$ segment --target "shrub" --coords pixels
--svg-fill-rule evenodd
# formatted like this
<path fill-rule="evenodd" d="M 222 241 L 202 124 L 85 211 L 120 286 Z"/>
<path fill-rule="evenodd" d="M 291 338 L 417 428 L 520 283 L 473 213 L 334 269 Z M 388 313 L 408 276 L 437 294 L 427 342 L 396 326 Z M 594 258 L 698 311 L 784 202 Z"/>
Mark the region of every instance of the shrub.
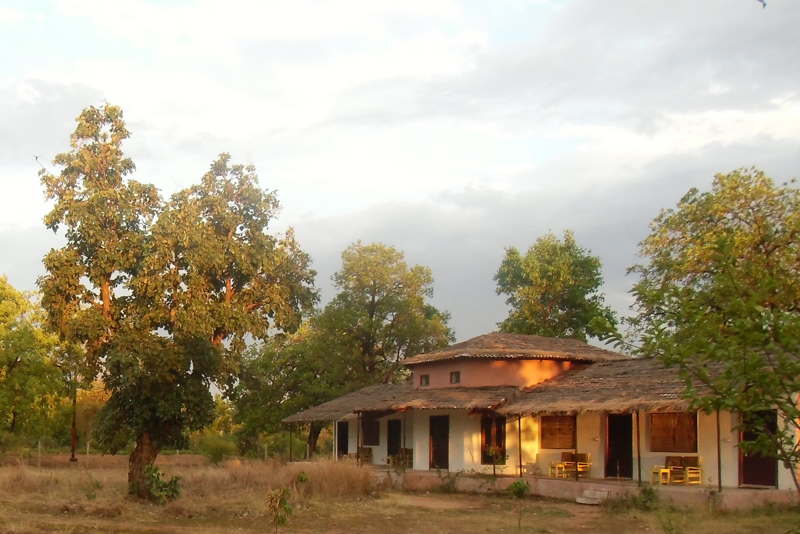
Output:
<path fill-rule="evenodd" d="M 222 436 L 216 435 L 207 435 L 202 438 L 199 445 L 199 450 L 212 464 L 217 465 L 224 461 L 236 455 L 238 451 L 236 444 L 232 441 Z"/>
<path fill-rule="evenodd" d="M 164 504 L 169 501 L 176 499 L 180 494 L 180 477 L 176 476 L 172 477 L 169 481 L 162 480 L 163 474 L 158 467 L 153 466 L 149 466 L 145 468 L 148 499 L 153 502 L 160 504 Z"/>

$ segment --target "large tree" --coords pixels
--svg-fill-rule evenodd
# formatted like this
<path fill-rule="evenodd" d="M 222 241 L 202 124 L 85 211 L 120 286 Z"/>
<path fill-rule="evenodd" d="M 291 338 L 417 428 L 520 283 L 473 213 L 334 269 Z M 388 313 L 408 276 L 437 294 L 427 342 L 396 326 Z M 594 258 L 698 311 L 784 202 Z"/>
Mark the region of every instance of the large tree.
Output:
<path fill-rule="evenodd" d="M 569 337 L 584 340 L 588 337 L 598 337 L 606 332 L 598 329 L 597 325 L 606 324 L 614 327 L 617 322 L 614 312 L 604 304 L 604 295 L 598 291 L 603 282 L 600 259 L 576 243 L 572 231 L 567 230 L 562 242 L 551 232 L 540 238 L 530 247 L 524 256 L 514 247 L 508 248 L 499 269 L 494 278 L 497 283 L 497 293 L 507 295 L 507 303 L 511 308 L 509 315 L 499 326 L 502 332 L 538 335 L 552 337 Z"/>
<path fill-rule="evenodd" d="M 71 139 L 71 151 L 58 155 L 53 162 L 62 168 L 59 175 L 41 172 L 47 196 L 55 205 L 44 221 L 54 232 L 65 226 L 67 244 L 44 258 L 46 273 L 39 281 L 50 324 L 65 341 L 83 346 L 89 377 L 99 372 L 111 396 L 101 411 L 97 437 L 103 449 L 113 453 L 132 440 L 136 443 L 129 462 L 129 491 L 147 497 L 144 469 L 153 463 L 164 444 L 182 444 L 186 431 L 199 429 L 213 419 L 214 403 L 209 387 L 213 381 L 224 387 L 237 371 L 247 337 L 267 337 L 272 329 L 293 330 L 301 323 L 301 315 L 316 299 L 308 256 L 300 250 L 290 231 L 282 240 L 265 231 L 279 206 L 275 195 L 260 188 L 252 166 L 231 165 L 229 155 L 223 154 L 197 184 L 163 201 L 155 187 L 129 179 L 135 165 L 123 154 L 121 144 L 129 136 L 120 109 L 108 104 L 83 110 Z"/>
<path fill-rule="evenodd" d="M 687 396 L 693 398 L 696 409 L 725 410 L 740 413 L 740 428 L 758 433 L 758 440 L 739 443 L 746 452 L 776 457 L 789 469 L 800 492 L 796 471 L 800 455 L 797 439 L 800 421 L 797 399 L 800 394 L 800 193 L 793 185 L 776 186 L 772 180 L 756 169 L 744 169 L 716 176 L 710 192 L 690 190 L 674 209 L 665 210 L 652 222 L 652 234 L 641 243 L 640 253 L 649 262 L 630 269 L 641 277 L 634 289 L 638 314 L 633 323 L 641 340 L 640 355 L 660 357 L 667 365 L 678 365 L 687 382 Z M 759 414 L 776 409 L 781 422 L 776 433 Z M 695 390 L 701 385 L 712 394 L 698 398 Z"/>
<path fill-rule="evenodd" d="M 62 387 L 60 379 L 61 375 L 53 360 L 54 337 L 42 329 L 43 314 L 33 296 L 16 290 L 7 280 L 5 276 L 0 276 L 0 431 L 19 434 L 25 430 L 29 434 L 37 433 L 40 437 L 45 431 L 46 421 L 58 402 Z"/>
<path fill-rule="evenodd" d="M 426 302 L 433 294 L 431 269 L 419 265 L 408 266 L 401 251 L 382 244 L 364 245 L 359 241 L 342 252 L 342 268 L 332 276 L 338 293 L 321 312 L 316 315 L 296 334 L 274 339 L 252 354 L 246 363 L 242 377 L 238 407 L 240 416 L 255 431 L 259 425 L 276 424 L 283 417 L 367 385 L 403 381 L 408 376 L 402 364 L 405 358 L 440 348 L 453 341 L 453 333 L 447 325 L 449 315 Z M 319 427 L 312 427 L 309 443 L 313 450 Z"/>

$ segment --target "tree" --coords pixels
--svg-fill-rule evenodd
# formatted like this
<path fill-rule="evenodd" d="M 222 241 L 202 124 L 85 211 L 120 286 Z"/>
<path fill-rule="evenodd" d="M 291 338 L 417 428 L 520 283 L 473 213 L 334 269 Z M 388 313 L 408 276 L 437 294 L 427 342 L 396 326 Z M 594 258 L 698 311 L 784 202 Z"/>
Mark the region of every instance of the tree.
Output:
<path fill-rule="evenodd" d="M 41 436 L 46 426 L 46 421 L 58 403 L 58 395 L 60 391 L 60 371 L 53 365 L 52 354 L 56 340 L 42 329 L 42 312 L 32 295 L 17 291 L 7 280 L 5 276 L 0 277 L 0 428 L 12 434 L 27 430 L 37 433 Z"/>
<path fill-rule="evenodd" d="M 108 104 L 83 110 L 71 139 L 71 151 L 56 156 L 54 163 L 63 168 L 57 177 L 44 170 L 40 173 L 47 197 L 55 203 L 44 223 L 55 232 L 64 225 L 67 243 L 62 249 L 50 251 L 44 259 L 46 274 L 39 280 L 49 324 L 64 341 L 80 345 L 85 352 L 87 376 L 100 374 L 110 397 L 101 411 L 96 437 L 103 450 L 114 453 L 133 440 L 137 443 L 129 459 L 129 491 L 147 497 L 145 469 L 151 466 L 164 445 L 184 445 L 186 431 L 198 430 L 213 419 L 214 403 L 209 387 L 213 381 L 226 388 L 237 371 L 248 338 L 265 338 L 274 329 L 294 330 L 316 298 L 308 256 L 300 250 L 290 231 L 281 240 L 265 231 L 280 206 L 274 194 L 260 189 L 253 166 L 231 165 L 229 156 L 223 153 L 198 184 L 175 194 L 169 201 L 163 201 L 155 187 L 127 178 L 134 170 L 134 163 L 123 155 L 121 144 L 129 136 L 120 108 Z"/>
<path fill-rule="evenodd" d="M 327 306 L 294 335 L 277 337 L 251 354 L 244 367 L 238 403 L 240 418 L 254 422 L 251 432 L 260 424 L 277 424 L 283 417 L 327 401 L 366 385 L 404 381 L 408 375 L 401 363 L 405 358 L 440 348 L 453 341 L 453 333 L 447 325 L 449 316 L 424 301 L 433 295 L 433 278 L 429 267 L 407 265 L 402 252 L 382 244 L 362 245 L 360 240 L 342 252 L 342 267 L 332 278 L 339 291 Z M 308 445 L 313 451 L 321 426 L 312 424 Z"/>
<path fill-rule="evenodd" d="M 515 247 L 508 248 L 499 269 L 494 278 L 497 283 L 497 293 L 508 295 L 506 302 L 511 308 L 508 316 L 499 326 L 502 332 L 538 335 L 552 337 L 569 337 L 584 340 L 588 337 L 598 337 L 604 333 L 596 325 L 606 323 L 612 327 L 617 324 L 616 316 L 612 310 L 604 304 L 604 295 L 597 290 L 603 283 L 600 260 L 576 243 L 572 231 L 567 230 L 562 243 L 552 232 L 539 238 L 523 257 Z"/>
<path fill-rule="evenodd" d="M 691 189 L 674 209 L 665 210 L 652 222 L 652 233 L 641 243 L 640 254 L 650 262 L 630 269 L 641 277 L 633 289 L 638 314 L 633 323 L 641 340 L 640 356 L 659 357 L 668 365 L 676 365 L 687 382 L 686 394 L 697 409 L 730 411 L 741 415 L 739 428 L 758 432 L 759 439 L 740 443 L 743 451 L 777 458 L 791 472 L 799 492 L 796 470 L 800 456 L 797 439 L 800 428 L 800 412 L 796 403 L 800 388 L 800 192 L 790 185 L 777 186 L 757 169 L 743 169 L 715 177 L 710 193 Z M 759 413 L 776 410 L 782 424 L 773 433 Z M 702 387 L 711 393 L 698 397 L 697 390 Z"/>

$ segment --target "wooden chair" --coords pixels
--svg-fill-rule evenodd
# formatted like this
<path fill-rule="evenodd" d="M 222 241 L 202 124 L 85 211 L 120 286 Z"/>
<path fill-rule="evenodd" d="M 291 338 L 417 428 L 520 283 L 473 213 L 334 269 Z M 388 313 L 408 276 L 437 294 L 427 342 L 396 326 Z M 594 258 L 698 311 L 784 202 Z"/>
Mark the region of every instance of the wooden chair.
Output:
<path fill-rule="evenodd" d="M 359 447 L 359 451 L 358 454 L 362 465 L 367 464 L 367 465 L 372 464 L 372 447 Z"/>
<path fill-rule="evenodd" d="M 410 470 L 413 466 L 413 448 L 401 448 L 399 456 L 399 465 Z"/>
<path fill-rule="evenodd" d="M 702 484 L 702 472 L 700 466 L 700 457 L 692 456 L 684 456 L 683 458 L 682 465 L 684 466 L 685 482 L 688 485 L 698 485 Z"/>
<path fill-rule="evenodd" d="M 584 476 L 582 477 L 588 476 L 591 467 L 590 456 L 588 453 L 580 453 L 575 456 L 576 462 L 576 466 L 578 473 L 579 477 Z"/>
<path fill-rule="evenodd" d="M 675 484 L 684 484 L 686 481 L 686 473 L 683 464 L 683 457 L 679 456 L 667 456 L 666 458 L 665 467 L 670 470 L 670 483 Z"/>
<path fill-rule="evenodd" d="M 574 453 L 570 452 L 562 452 L 561 459 L 560 461 L 551 461 L 549 468 L 549 476 L 553 478 L 558 478 L 567 477 L 568 470 L 571 470 L 574 474 L 575 468 L 575 464 Z"/>

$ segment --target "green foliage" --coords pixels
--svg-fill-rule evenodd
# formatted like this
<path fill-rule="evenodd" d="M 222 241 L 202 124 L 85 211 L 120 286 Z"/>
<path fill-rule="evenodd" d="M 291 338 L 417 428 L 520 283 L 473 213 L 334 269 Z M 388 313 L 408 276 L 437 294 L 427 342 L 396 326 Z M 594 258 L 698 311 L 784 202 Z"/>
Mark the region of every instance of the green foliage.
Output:
<path fill-rule="evenodd" d="M 530 486 L 527 481 L 519 479 L 514 482 L 508 486 L 507 491 L 510 495 L 518 499 L 521 499 L 528 495 L 530 491 Z"/>
<path fill-rule="evenodd" d="M 722 410 L 741 414 L 739 428 L 759 434 L 758 440 L 742 442 L 743 451 L 776 457 L 795 474 L 800 456 L 797 438 L 800 422 L 800 411 L 795 399 L 800 391 L 800 276 L 797 259 L 800 255 L 800 192 L 790 185 L 777 186 L 759 170 L 745 169 L 714 177 L 711 192 L 688 191 L 675 209 L 665 210 L 652 222 L 652 233 L 641 245 L 641 255 L 650 262 L 630 269 L 641 277 L 634 290 L 638 315 L 633 325 L 641 340 L 640 355 L 659 357 L 668 365 L 677 365 L 687 383 L 686 396 L 692 399 L 695 409 Z M 769 430 L 767 422 L 756 414 L 765 410 L 777 410 L 781 422 L 776 433 Z M 700 389 L 711 392 L 698 396 Z"/>
<path fill-rule="evenodd" d="M 66 245 L 44 257 L 46 273 L 39 281 L 49 324 L 64 342 L 85 347 L 83 367 L 86 377 L 100 375 L 111 396 L 102 409 L 97 435 L 103 450 L 113 453 L 136 441 L 132 487 L 143 487 L 143 470 L 165 445 L 182 446 L 187 432 L 198 430 L 213 421 L 215 405 L 208 386 L 215 381 L 222 389 L 231 387 L 248 339 L 267 338 L 273 330 L 295 330 L 316 299 L 309 257 L 300 250 L 291 231 L 279 239 L 266 231 L 279 206 L 275 194 L 261 189 L 253 166 L 232 165 L 226 153 L 213 162 L 199 184 L 175 193 L 168 201 L 161 198 L 156 187 L 127 178 L 135 169 L 133 162 L 122 154 L 122 142 L 129 137 L 120 108 L 108 104 L 83 110 L 71 139 L 71 151 L 56 156 L 54 163 L 62 169 L 59 175 L 40 172 L 47 198 L 55 202 L 44 223 L 54 231 L 65 228 Z"/>
<path fill-rule="evenodd" d="M 605 510 L 608 514 L 615 515 L 629 513 L 632 511 L 651 511 L 656 510 L 659 506 L 660 500 L 656 489 L 651 486 L 641 486 L 637 494 L 627 494 L 623 496 L 607 499 L 604 503 Z"/>
<path fill-rule="evenodd" d="M 244 359 L 236 398 L 237 416 L 251 434 L 264 431 L 273 432 L 280 428 L 280 420 L 293 413 L 317 405 L 364 386 L 406 380 L 407 372 L 401 364 L 404 358 L 446 346 L 454 337 L 447 324 L 449 316 L 424 302 L 433 295 L 431 270 L 421 266 L 408 266 L 401 251 L 381 244 L 362 245 L 359 241 L 342 252 L 342 267 L 333 277 L 338 293 L 327 306 L 292 335 L 277 336 L 248 352 Z"/>
<path fill-rule="evenodd" d="M 508 295 L 506 302 L 511 308 L 509 315 L 499 326 L 502 332 L 538 335 L 550 337 L 570 337 L 584 340 L 588 337 L 600 337 L 606 330 L 598 330 L 597 325 L 606 323 L 613 328 L 618 322 L 612 310 L 604 304 L 604 296 L 597 291 L 602 284 L 601 261 L 577 244 L 571 231 L 566 231 L 562 242 L 551 232 L 539 238 L 523 257 L 515 247 L 508 248 L 499 269 L 494 278 L 497 283 L 497 293 Z"/>
<path fill-rule="evenodd" d="M 57 340 L 43 329 L 43 311 L 32 295 L 18 291 L 9 284 L 5 276 L 0 276 L 0 429 L 34 439 L 54 432 L 52 422 L 61 403 L 60 395 L 63 390 L 61 372 L 54 362 L 53 354 Z"/>
<path fill-rule="evenodd" d="M 302 471 L 297 475 L 296 479 L 296 483 L 304 483 L 308 482 L 309 478 L 308 474 L 306 472 Z"/>
<path fill-rule="evenodd" d="M 288 501 L 290 492 L 288 488 L 284 487 L 267 492 L 267 504 L 269 517 L 271 522 L 275 527 L 276 534 L 278 530 L 278 525 L 285 525 L 292 512 L 292 508 Z"/>
<path fill-rule="evenodd" d="M 164 504 L 179 497 L 180 493 L 180 477 L 174 476 L 168 481 L 163 480 L 163 474 L 157 466 L 149 466 L 144 469 L 145 475 L 147 499 L 158 504 Z M 137 491 L 131 493 L 139 493 Z"/>
<path fill-rule="evenodd" d="M 443 471 L 437 468 L 436 473 L 440 480 L 440 483 L 437 488 L 440 492 L 449 494 L 458 492 L 457 485 L 458 479 L 464 471 L 451 472 L 449 471 Z"/>
<path fill-rule="evenodd" d="M 238 449 L 235 442 L 224 436 L 217 434 L 209 434 L 201 436 L 197 449 L 213 464 L 217 465 L 226 460 L 237 455 Z"/>

